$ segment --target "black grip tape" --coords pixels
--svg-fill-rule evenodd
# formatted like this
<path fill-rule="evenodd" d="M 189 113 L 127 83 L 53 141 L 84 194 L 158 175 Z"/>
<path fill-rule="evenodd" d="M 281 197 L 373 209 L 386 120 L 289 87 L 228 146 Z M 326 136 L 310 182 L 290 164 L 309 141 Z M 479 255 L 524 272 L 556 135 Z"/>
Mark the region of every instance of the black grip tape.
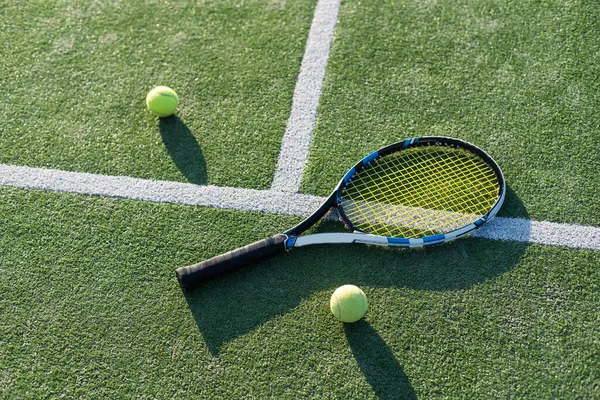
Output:
<path fill-rule="evenodd" d="M 224 274 L 228 272 L 254 263 L 285 251 L 285 243 L 287 236 L 283 234 L 278 234 L 215 257 L 197 264 L 179 268 L 176 271 L 177 278 L 181 287 L 187 289 L 191 289 L 205 281 Z"/>

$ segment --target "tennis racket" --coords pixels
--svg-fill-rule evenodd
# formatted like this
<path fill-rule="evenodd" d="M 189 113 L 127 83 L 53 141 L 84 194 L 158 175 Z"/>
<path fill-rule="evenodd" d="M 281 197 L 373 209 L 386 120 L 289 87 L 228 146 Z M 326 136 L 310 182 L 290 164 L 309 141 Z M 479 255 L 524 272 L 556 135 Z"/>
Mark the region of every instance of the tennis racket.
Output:
<path fill-rule="evenodd" d="M 479 228 L 497 214 L 505 198 L 505 182 L 501 169 L 487 153 L 473 145 L 456 139 L 441 137 L 424 137 L 410 139 L 390 145 L 368 155 L 352 167 L 343 177 L 327 200 L 310 216 L 296 226 L 286 231 L 191 266 L 178 268 L 176 274 L 182 288 L 190 289 L 209 279 L 297 247 L 315 244 L 336 243 L 354 243 L 398 247 L 418 247 L 444 243 L 465 235 Z M 337 209 L 340 219 L 353 233 L 319 233 L 299 236 L 327 214 L 332 209 Z"/>

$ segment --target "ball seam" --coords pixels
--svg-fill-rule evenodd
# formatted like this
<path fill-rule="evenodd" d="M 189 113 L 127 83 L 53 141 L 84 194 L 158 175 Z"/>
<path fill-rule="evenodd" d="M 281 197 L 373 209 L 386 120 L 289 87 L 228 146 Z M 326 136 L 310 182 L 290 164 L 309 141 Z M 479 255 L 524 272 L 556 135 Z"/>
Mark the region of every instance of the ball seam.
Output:
<path fill-rule="evenodd" d="M 342 317 L 341 306 L 340 307 L 340 302 L 337 296 L 334 291 L 333 297 L 334 296 L 336 301 L 336 305 L 338 309 L 338 317 L 340 321 L 343 321 Z"/>
<path fill-rule="evenodd" d="M 366 296 L 362 290 L 361 291 L 361 297 L 363 308 L 363 317 L 365 313 L 366 315 L 366 310 L 367 308 L 365 300 L 366 300 Z"/>

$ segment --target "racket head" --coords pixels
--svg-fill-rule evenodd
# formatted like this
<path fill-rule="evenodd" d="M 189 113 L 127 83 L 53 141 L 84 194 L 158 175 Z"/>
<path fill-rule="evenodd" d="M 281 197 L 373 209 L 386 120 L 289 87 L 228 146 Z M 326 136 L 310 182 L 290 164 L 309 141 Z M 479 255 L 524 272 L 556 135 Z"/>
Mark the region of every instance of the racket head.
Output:
<path fill-rule="evenodd" d="M 472 144 L 456 139 L 444 137 L 423 137 L 410 139 L 390 145 L 368 155 L 351 168 L 340 181 L 335 192 L 336 204 L 341 218 L 352 231 L 386 237 L 389 246 L 416 247 L 449 241 L 465 235 L 480 227 L 497 214 L 504 200 L 506 190 L 504 177 L 499 166 L 487 153 Z"/>

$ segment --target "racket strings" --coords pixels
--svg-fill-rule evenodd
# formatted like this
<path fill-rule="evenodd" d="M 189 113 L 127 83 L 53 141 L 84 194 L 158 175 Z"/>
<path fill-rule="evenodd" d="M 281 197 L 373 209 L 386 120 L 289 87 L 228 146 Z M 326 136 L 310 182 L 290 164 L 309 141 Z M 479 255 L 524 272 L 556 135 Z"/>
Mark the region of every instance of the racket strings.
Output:
<path fill-rule="evenodd" d="M 442 201 L 448 198 L 448 192 L 452 197 L 457 196 L 457 185 L 449 180 L 444 182 L 445 186 L 439 186 L 439 180 L 428 183 L 429 189 L 435 188 L 436 192 L 432 190 L 427 190 L 420 193 L 414 190 L 414 186 L 423 187 L 424 181 L 421 175 L 414 175 L 415 171 L 423 170 L 424 166 L 429 167 L 429 173 L 434 177 L 439 177 L 443 171 L 442 164 L 438 163 L 428 165 L 421 162 L 409 163 L 406 172 L 413 175 L 412 187 L 410 192 L 420 201 L 417 203 L 408 201 L 400 202 L 400 204 L 420 204 L 422 208 L 444 210 L 452 209 Z M 374 192 L 376 200 L 382 198 L 382 193 L 381 189 L 388 191 L 395 186 L 398 177 L 396 173 L 395 179 L 389 179 L 390 175 L 388 173 L 388 179 L 383 186 L 379 184 L 375 186 L 381 190 Z M 457 217 L 452 214 L 446 214 L 442 213 L 436 218 L 444 220 L 451 220 Z M 394 191 L 391 191 L 392 197 L 388 198 L 389 203 L 398 204 L 400 200 Z M 416 221 L 420 218 L 420 213 L 408 213 L 408 217 Z M 457 165 L 456 159 L 452 162 L 445 164 L 456 171 Z M 374 212 L 381 212 L 381 207 L 373 207 L 371 204 L 371 214 Z M 464 208 L 460 203 L 453 209 L 461 211 Z M 375 176 L 381 177 L 380 171 L 374 168 Z M 381 164 L 385 169 L 390 167 L 388 158 L 385 162 L 389 165 Z M 441 196 L 443 189 L 447 189 L 445 196 Z M 399 172 L 395 169 L 389 169 L 395 173 Z M 432 220 L 431 215 L 429 213 L 427 219 Z M 372 215 L 366 214 L 366 216 L 372 217 Z M 469 201 L 473 203 L 474 199 Z M 363 200 L 367 199 L 363 196 Z"/>
<path fill-rule="evenodd" d="M 498 182 L 492 169 L 480 158 L 462 149 L 439 146 L 423 146 L 392 153 L 374 161 L 354 176 L 343 191 L 340 204 L 349 221 L 356 227 L 365 232 L 383 236 L 415 238 L 454 230 L 476 221 L 494 205 L 498 194 Z"/>
<path fill-rule="evenodd" d="M 428 165 L 420 163 L 411 164 L 407 171 L 415 177 L 410 193 L 414 195 L 412 200 L 405 201 L 404 204 L 413 205 L 418 205 L 423 209 L 429 209 L 449 211 L 457 211 L 467 215 L 475 211 L 470 210 L 463 204 L 455 200 L 460 199 L 464 199 L 469 205 L 473 206 L 477 201 L 472 194 L 470 198 L 464 196 L 464 190 L 461 186 L 456 184 L 456 180 L 448 179 L 441 181 L 444 172 L 444 168 L 449 168 L 455 171 L 460 171 L 459 167 L 464 163 L 459 164 L 456 160 L 450 159 L 444 164 L 438 162 L 440 158 L 437 158 L 435 163 Z M 459 215 L 462 224 L 464 217 L 459 214 L 445 213 L 438 213 L 437 218 L 440 222 L 456 220 Z M 430 174 L 429 179 L 433 177 L 438 179 L 429 182 L 425 182 L 425 175 L 414 175 L 416 171 L 422 171 L 425 165 L 427 166 Z M 424 213 L 422 212 L 409 214 L 413 219 L 423 219 L 419 217 Z M 420 193 L 413 189 L 416 187 L 425 187 L 429 189 Z M 468 176 L 471 171 L 463 169 L 462 173 Z M 429 213 L 427 219 L 432 220 L 431 212 Z M 398 200 L 396 195 L 391 202 Z M 390 186 L 389 183 L 385 188 L 389 190 Z"/>
<path fill-rule="evenodd" d="M 461 167 L 459 160 L 447 159 L 445 164 L 435 162 L 428 165 L 421 163 L 413 166 L 405 171 L 405 175 L 412 176 L 412 180 L 413 186 L 422 187 L 427 184 L 431 187 L 437 189 L 436 192 L 429 190 L 421 191 L 411 190 L 410 192 L 404 193 L 396 190 L 398 183 L 398 179 L 404 179 L 396 168 L 397 166 L 390 163 L 389 159 L 383 159 L 386 163 L 379 168 L 368 171 L 376 177 L 364 175 L 359 175 L 358 178 L 370 184 L 369 179 L 371 179 L 375 186 L 380 191 L 372 191 L 375 200 L 383 198 L 392 200 L 392 204 L 400 199 L 399 195 L 404 194 L 410 194 L 415 198 L 420 196 L 422 206 L 429 206 L 429 208 L 436 208 L 435 205 L 448 200 L 455 202 L 461 199 L 464 191 L 458 193 L 457 190 L 456 179 L 452 183 L 451 176 L 444 176 L 444 169 L 449 168 L 455 171 L 460 172 L 457 168 Z M 487 182 L 489 179 L 481 179 L 482 168 L 490 168 L 483 163 L 478 170 L 474 171 L 470 170 L 462 171 L 464 177 L 473 181 L 481 183 Z M 387 172 L 391 171 L 394 175 L 387 174 L 385 177 L 380 174 L 384 168 Z M 448 192 L 452 192 L 456 197 L 449 196 L 442 191 Z M 464 189 L 471 190 L 475 188 L 462 185 Z M 427 171 L 430 175 L 421 175 L 421 171 Z M 361 192 L 360 195 L 366 198 L 367 192 Z M 457 204 L 457 209 L 462 210 L 463 208 L 461 204 Z M 492 173 L 492 177 L 495 182 L 495 177 Z M 436 178 L 435 182 L 431 178 Z"/>
<path fill-rule="evenodd" d="M 383 198 L 388 202 L 392 204 L 402 204 L 402 199 L 397 195 L 401 193 L 395 190 L 398 176 L 391 180 L 389 174 L 383 180 L 380 172 L 374 169 L 375 174 L 379 179 L 376 178 L 373 182 L 376 184 L 377 191 L 367 192 L 360 192 L 359 196 L 362 200 L 369 201 L 377 201 Z M 435 209 L 447 209 L 449 205 L 443 204 L 443 200 L 453 197 L 448 196 L 447 192 L 445 196 L 440 196 L 432 191 L 425 191 L 421 193 L 412 190 L 413 198 L 420 194 L 420 206 Z M 446 188 L 437 185 L 438 193 L 441 193 L 441 189 L 445 189 L 458 199 L 464 197 L 460 197 L 463 193 L 457 191 L 455 185 L 447 185 Z M 438 165 L 433 165 L 430 169 L 430 173 L 440 177 L 441 172 Z M 416 177 L 413 183 L 422 187 L 425 182 L 423 178 Z M 459 211 L 464 209 L 464 204 L 458 204 L 455 208 Z M 416 201 L 407 201 L 403 204 L 416 204 Z M 451 167 L 456 167 L 455 162 Z M 365 176 L 359 177 L 364 180 Z M 382 197 L 383 193 L 387 196 Z M 423 166 L 418 167 L 423 169 Z"/>

